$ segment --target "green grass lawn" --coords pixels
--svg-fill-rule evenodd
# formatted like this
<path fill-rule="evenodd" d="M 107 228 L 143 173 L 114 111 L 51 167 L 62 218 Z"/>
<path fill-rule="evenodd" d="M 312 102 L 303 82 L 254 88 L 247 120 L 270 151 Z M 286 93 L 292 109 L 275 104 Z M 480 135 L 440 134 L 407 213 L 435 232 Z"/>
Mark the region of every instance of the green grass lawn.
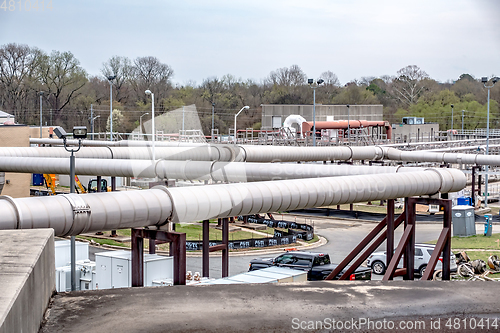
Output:
<path fill-rule="evenodd" d="M 202 225 L 196 224 L 176 224 L 175 228 L 177 233 L 178 232 L 186 233 L 186 240 L 202 240 Z M 256 239 L 265 238 L 266 236 L 253 233 L 247 231 L 241 230 L 242 231 L 229 232 L 229 241 L 237 240 L 252 239 Z M 222 231 L 214 228 L 209 228 L 209 239 L 212 241 L 222 241 Z"/>
<path fill-rule="evenodd" d="M 481 235 L 477 235 L 466 237 L 461 237 L 455 236 L 451 238 L 451 249 L 485 249 L 500 250 L 500 245 L 499 247 L 500 239 L 500 233 L 492 234 L 492 236 L 488 237 Z M 434 240 L 428 243 L 434 244 L 438 241 Z"/>

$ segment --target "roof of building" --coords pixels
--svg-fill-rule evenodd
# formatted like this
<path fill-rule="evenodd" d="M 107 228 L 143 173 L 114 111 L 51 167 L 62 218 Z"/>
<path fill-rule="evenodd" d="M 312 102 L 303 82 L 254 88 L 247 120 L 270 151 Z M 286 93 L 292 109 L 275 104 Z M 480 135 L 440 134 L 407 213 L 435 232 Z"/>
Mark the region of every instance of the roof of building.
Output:
<path fill-rule="evenodd" d="M 6 113 L 7 112 L 1 111 L 0 112 L 0 117 L 6 117 L 11 116 L 9 117 L 14 117 L 14 115 Z"/>

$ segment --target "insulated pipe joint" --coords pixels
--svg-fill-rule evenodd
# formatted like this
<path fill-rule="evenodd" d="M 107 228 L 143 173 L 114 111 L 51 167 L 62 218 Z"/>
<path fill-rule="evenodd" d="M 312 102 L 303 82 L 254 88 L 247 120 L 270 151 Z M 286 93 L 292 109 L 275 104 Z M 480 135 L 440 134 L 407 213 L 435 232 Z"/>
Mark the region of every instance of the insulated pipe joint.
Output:
<path fill-rule="evenodd" d="M 11 212 L 15 217 L 15 225 L 11 226 L 13 227 L 7 229 L 20 229 L 21 221 L 21 212 L 12 197 L 11 197 L 7 195 L 1 195 L 0 197 L 0 201 L 5 201 L 9 203 L 11 207 Z M 2 214 L 6 214 L 8 210 L 4 210 L 3 209 Z M 1 222 L 0 226 L 2 226 Z"/>
<path fill-rule="evenodd" d="M 61 196 L 68 200 L 72 208 L 73 212 L 73 222 L 67 234 L 62 236 L 79 234 L 81 233 L 89 228 L 91 211 L 89 206 L 81 196 L 77 194 L 64 194 L 59 196 Z"/>

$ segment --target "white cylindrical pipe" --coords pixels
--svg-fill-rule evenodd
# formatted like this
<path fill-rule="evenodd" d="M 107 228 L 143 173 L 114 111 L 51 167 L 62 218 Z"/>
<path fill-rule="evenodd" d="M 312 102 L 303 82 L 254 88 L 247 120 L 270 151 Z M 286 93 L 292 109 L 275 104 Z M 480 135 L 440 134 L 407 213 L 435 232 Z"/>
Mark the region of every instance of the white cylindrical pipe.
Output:
<path fill-rule="evenodd" d="M 494 155 L 463 154 L 420 151 L 401 151 L 394 148 L 374 146 L 358 147 L 299 147 L 265 146 L 204 145 L 197 147 L 157 147 L 156 152 L 157 159 L 176 160 L 219 161 L 231 162 L 235 161 L 258 162 L 280 162 L 313 161 L 356 160 L 380 160 L 385 159 L 403 161 L 422 162 L 475 164 L 500 166 L 500 156 Z M 152 153 L 150 147 L 84 147 L 76 154 L 77 158 L 135 159 L 151 160 Z M 0 156 L 23 157 L 52 157 L 63 158 L 69 155 L 62 147 L 20 147 L 14 148 L 0 147 Z"/>
<path fill-rule="evenodd" d="M 156 225 L 162 225 L 170 219 L 175 222 L 189 222 L 221 217 L 254 214 L 368 201 L 434 194 L 438 192 L 454 192 L 465 188 L 466 178 L 461 171 L 453 169 L 432 169 L 421 172 L 307 179 L 203 186 L 201 187 L 167 188 L 161 185 L 150 190 L 121 192 L 107 192 L 79 195 L 72 194 L 47 197 L 37 197 L 14 199 L 0 195 L 0 210 L 2 214 L 0 229 L 54 228 L 56 235 L 74 235 L 87 232 Z"/>
<path fill-rule="evenodd" d="M 423 171 L 423 168 L 414 168 L 386 166 L 363 166 L 323 164 L 296 164 L 260 163 L 193 161 L 173 161 L 127 160 L 93 159 L 80 158 L 75 160 L 75 171 L 77 175 L 87 175 L 125 177 L 139 177 L 167 179 L 206 180 L 212 180 L 216 182 L 247 182 L 307 178 L 327 177 L 368 174 Z M 0 171 L 23 173 L 44 173 L 69 174 L 70 170 L 67 159 L 56 158 L 2 157 L 0 161 Z"/>
<path fill-rule="evenodd" d="M 160 225 L 165 224 L 172 213 L 171 201 L 167 192 L 162 189 L 153 189 L 144 191 L 106 192 L 80 195 L 72 194 L 42 197 L 34 197 L 14 199 L 4 196 L 0 196 L 0 210 L 2 214 L 0 221 L 0 229 L 16 229 L 53 228 L 56 236 L 76 235 L 83 233 L 134 227 Z"/>
<path fill-rule="evenodd" d="M 461 171 L 454 169 L 431 169 L 423 172 L 369 175 L 314 179 L 306 179 L 221 185 L 197 187 L 173 188 L 169 189 L 174 209 L 173 221 L 196 221 L 213 218 L 290 210 L 368 201 L 434 194 L 440 192 L 454 192 L 465 188 L 466 177 Z"/>

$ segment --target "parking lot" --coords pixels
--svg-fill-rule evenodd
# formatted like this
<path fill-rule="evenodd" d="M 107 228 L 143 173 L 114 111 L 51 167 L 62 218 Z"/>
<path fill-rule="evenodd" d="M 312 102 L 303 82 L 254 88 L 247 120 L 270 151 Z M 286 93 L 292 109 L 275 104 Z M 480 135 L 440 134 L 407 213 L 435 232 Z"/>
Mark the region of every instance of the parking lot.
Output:
<path fill-rule="evenodd" d="M 303 222 L 305 218 L 308 223 L 314 223 L 315 231 L 317 234 L 325 238 L 328 242 L 324 245 L 310 249 L 314 251 L 328 253 L 333 263 L 340 263 L 361 240 L 374 228 L 376 224 L 372 222 L 364 222 L 348 220 L 338 220 L 331 218 L 312 218 L 297 217 L 297 222 Z M 250 260 L 259 257 L 270 257 L 277 256 L 277 253 L 267 254 L 255 254 L 250 251 L 246 254 L 236 253 L 230 253 L 229 262 L 229 276 L 248 271 Z M 416 234 L 416 242 L 421 243 L 437 239 L 442 228 L 441 223 L 417 223 Z M 210 259 L 210 278 L 221 278 L 221 260 L 220 255 L 211 252 Z M 187 270 L 194 272 L 202 272 L 202 260 L 201 255 L 194 257 L 188 255 L 187 262 Z M 395 230 L 395 240 L 396 246 L 402 234 L 402 227 Z M 483 233 L 483 224 L 476 224 L 476 230 L 479 235 Z M 372 274 L 372 280 L 380 280 L 383 276 Z M 384 250 L 385 243 L 380 246 L 378 250 Z"/>

